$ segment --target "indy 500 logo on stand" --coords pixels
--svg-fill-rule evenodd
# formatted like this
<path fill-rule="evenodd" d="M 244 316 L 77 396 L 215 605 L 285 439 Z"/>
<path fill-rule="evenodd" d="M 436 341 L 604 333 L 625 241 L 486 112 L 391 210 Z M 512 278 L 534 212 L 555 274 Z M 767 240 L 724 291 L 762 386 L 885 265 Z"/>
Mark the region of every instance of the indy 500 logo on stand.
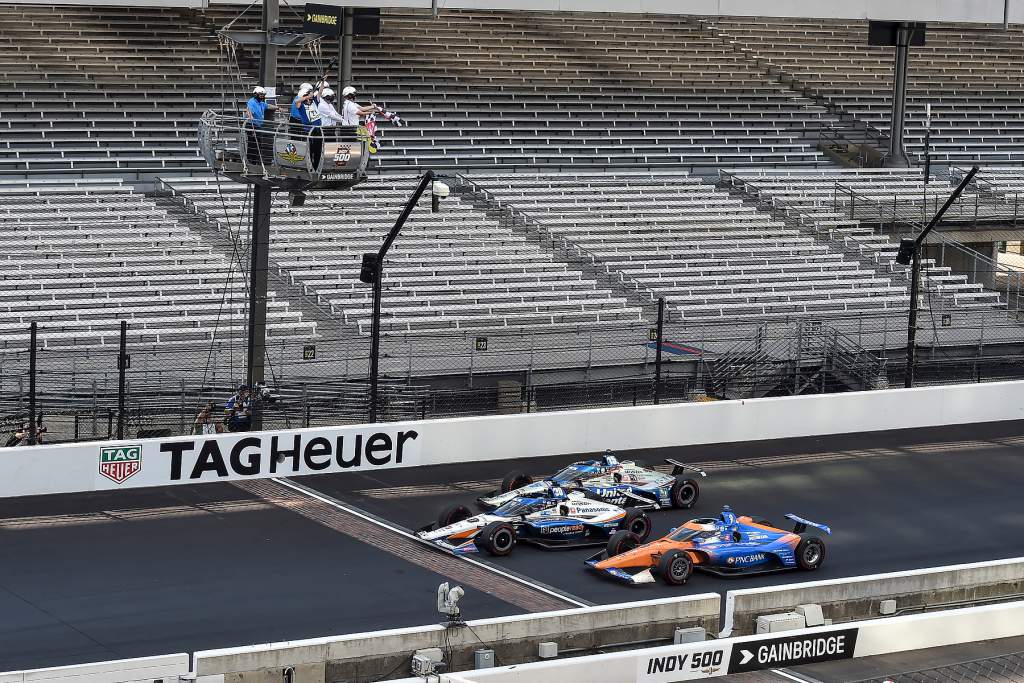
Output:
<path fill-rule="evenodd" d="M 99 465 L 100 474 L 118 484 L 122 483 L 140 471 L 142 466 L 142 447 L 138 445 L 128 445 L 113 447 L 104 447 L 100 448 Z"/>

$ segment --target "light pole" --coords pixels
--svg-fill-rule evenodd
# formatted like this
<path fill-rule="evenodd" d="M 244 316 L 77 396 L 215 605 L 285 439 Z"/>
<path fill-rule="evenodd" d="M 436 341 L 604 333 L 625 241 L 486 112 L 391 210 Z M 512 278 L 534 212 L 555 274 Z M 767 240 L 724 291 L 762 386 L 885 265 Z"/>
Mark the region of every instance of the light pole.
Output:
<path fill-rule="evenodd" d="M 925 147 L 925 160 L 924 183 L 926 187 L 930 181 L 931 160 L 930 155 L 931 112 L 930 103 L 926 103 L 926 122 L 925 139 L 924 143 Z"/>
<path fill-rule="evenodd" d="M 370 395 L 369 422 L 374 423 L 377 419 L 377 406 L 379 363 L 380 321 L 381 313 L 382 281 L 384 258 L 427 187 L 431 185 L 432 202 L 431 209 L 435 214 L 439 209 L 439 200 L 448 196 L 449 190 L 446 184 L 433 182 L 439 176 L 429 169 L 423 174 L 417 187 L 378 251 L 363 254 L 359 280 L 373 285 L 373 296 L 371 330 L 370 371 Z"/>
<path fill-rule="evenodd" d="M 925 238 L 938 223 L 948 209 L 958 198 L 980 169 L 975 165 L 965 177 L 928 224 L 915 239 L 904 238 L 901 242 L 895 261 L 904 265 L 911 264 L 911 282 L 905 381 L 905 388 L 913 387 L 916 364 L 916 330 L 918 310 L 918 300 L 920 285 L 920 250 Z"/>

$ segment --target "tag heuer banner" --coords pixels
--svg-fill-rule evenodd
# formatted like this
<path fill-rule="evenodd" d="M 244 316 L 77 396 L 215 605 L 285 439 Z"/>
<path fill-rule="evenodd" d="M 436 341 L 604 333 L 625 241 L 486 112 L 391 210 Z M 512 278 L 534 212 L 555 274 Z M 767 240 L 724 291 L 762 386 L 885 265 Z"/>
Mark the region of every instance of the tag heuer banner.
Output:
<path fill-rule="evenodd" d="M 305 6 L 303 31 L 307 33 L 313 33 L 326 36 L 338 37 L 341 33 L 343 22 L 343 16 L 344 8 L 339 6 L 307 3 Z"/>

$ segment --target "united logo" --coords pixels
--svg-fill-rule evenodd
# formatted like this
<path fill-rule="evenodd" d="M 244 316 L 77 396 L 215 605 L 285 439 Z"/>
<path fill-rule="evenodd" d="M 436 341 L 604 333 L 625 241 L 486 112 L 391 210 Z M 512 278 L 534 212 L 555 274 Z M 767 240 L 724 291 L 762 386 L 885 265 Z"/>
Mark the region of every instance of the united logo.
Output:
<path fill-rule="evenodd" d="M 127 445 L 129 446 L 105 447 L 100 448 L 99 469 L 100 474 L 118 484 L 122 483 L 140 471 L 142 466 L 142 447 L 138 445 Z"/>
<path fill-rule="evenodd" d="M 281 158 L 291 163 L 299 163 L 305 160 L 306 156 L 298 154 L 297 146 L 290 142 L 285 145 L 284 151 L 279 153 Z"/>

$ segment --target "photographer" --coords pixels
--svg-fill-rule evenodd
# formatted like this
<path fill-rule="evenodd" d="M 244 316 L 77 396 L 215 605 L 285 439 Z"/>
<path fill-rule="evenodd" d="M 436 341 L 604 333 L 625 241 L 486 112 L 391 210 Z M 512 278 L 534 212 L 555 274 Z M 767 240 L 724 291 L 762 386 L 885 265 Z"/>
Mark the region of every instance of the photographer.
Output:
<path fill-rule="evenodd" d="M 252 402 L 249 392 L 249 386 L 243 384 L 238 389 L 237 393 L 226 402 L 224 410 L 228 431 L 233 432 L 250 431 L 252 419 Z"/>
<path fill-rule="evenodd" d="M 214 403 L 211 401 L 200 411 L 196 417 L 193 425 L 192 434 L 197 435 L 202 435 L 222 433 L 224 428 L 222 423 L 216 420 Z"/>
<path fill-rule="evenodd" d="M 17 447 L 30 445 L 31 435 L 30 423 L 26 422 L 21 425 L 20 429 L 12 433 L 5 444 L 5 447 Z M 46 428 L 39 425 L 36 430 L 35 439 L 35 445 L 43 444 L 43 437 L 46 432 Z"/>

